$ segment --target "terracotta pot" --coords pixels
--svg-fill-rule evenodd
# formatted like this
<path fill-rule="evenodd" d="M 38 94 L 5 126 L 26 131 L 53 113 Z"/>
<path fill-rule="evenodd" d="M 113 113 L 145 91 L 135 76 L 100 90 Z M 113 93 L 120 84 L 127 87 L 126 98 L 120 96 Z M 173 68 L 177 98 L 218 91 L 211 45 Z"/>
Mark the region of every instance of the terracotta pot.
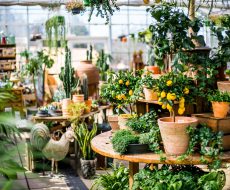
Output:
<path fill-rule="evenodd" d="M 126 124 L 128 120 L 131 116 L 131 114 L 120 114 L 118 117 L 118 124 L 121 130 L 122 129 L 127 129 L 130 127 L 126 126 Z"/>
<path fill-rule="evenodd" d="M 196 118 L 188 117 L 179 117 L 179 116 L 175 118 L 175 121 L 177 122 L 173 122 L 173 118 L 171 117 L 158 118 L 158 123 L 163 142 L 164 147 L 166 154 L 171 155 L 180 155 L 186 153 L 189 143 L 189 136 L 186 132 L 186 128 L 189 126 L 193 126 L 194 128 L 198 124 L 198 120 Z"/>
<path fill-rule="evenodd" d="M 90 113 L 92 104 L 92 100 L 90 97 L 89 99 L 84 101 L 86 106 L 87 106 L 87 107 L 86 111 L 85 109 L 86 113 Z"/>
<path fill-rule="evenodd" d="M 154 91 L 154 90 L 146 88 L 145 86 L 143 90 L 144 91 L 145 97 L 146 100 L 155 101 L 153 100 L 158 100 L 158 97 L 157 92 Z"/>
<path fill-rule="evenodd" d="M 160 68 L 157 66 L 145 66 L 145 69 L 149 71 L 153 72 L 153 74 L 160 74 L 161 72 Z"/>
<path fill-rule="evenodd" d="M 73 95 L 72 99 L 74 103 L 83 103 L 84 101 L 84 94 L 79 94 L 77 95 Z"/>
<path fill-rule="evenodd" d="M 227 102 L 212 102 L 212 106 L 214 115 L 214 117 L 220 118 L 224 118 L 226 117 L 229 110 L 229 103 Z"/>
<path fill-rule="evenodd" d="M 230 92 L 230 81 L 220 81 L 218 82 L 217 83 L 217 84 L 219 91 L 224 92 Z"/>
<path fill-rule="evenodd" d="M 120 129 L 118 123 L 118 115 L 111 115 L 109 116 L 108 117 L 108 121 L 112 129 L 112 132 L 114 132 Z"/>
<path fill-rule="evenodd" d="M 68 111 L 68 107 L 72 102 L 72 100 L 68 98 L 67 99 L 63 99 L 62 102 L 62 115 L 65 117 L 67 117 L 71 115 Z"/>

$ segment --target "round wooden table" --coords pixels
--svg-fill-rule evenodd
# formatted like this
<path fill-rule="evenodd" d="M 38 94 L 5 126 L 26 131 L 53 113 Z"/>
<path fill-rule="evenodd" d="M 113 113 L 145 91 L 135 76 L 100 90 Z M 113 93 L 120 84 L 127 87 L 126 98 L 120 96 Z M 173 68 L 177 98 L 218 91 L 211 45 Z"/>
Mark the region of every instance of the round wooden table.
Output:
<path fill-rule="evenodd" d="M 113 150 L 111 139 L 112 134 L 110 130 L 109 132 L 102 133 L 93 138 L 91 142 L 91 146 L 93 150 L 97 153 L 107 157 L 114 158 L 116 159 L 129 161 L 129 184 L 130 190 L 132 187 L 134 174 L 138 172 L 139 168 L 139 163 L 161 164 L 165 164 L 190 165 L 203 165 L 200 160 L 200 156 L 201 155 L 197 154 L 190 156 L 183 160 L 178 160 L 176 156 L 170 156 L 165 154 L 161 155 L 153 153 L 137 154 L 131 154 L 121 155 Z M 229 151 L 220 156 L 223 163 L 229 163 L 230 161 L 230 151 Z M 209 158 L 204 158 L 209 162 L 212 160 Z M 162 156 L 166 158 L 163 162 L 161 159 Z"/>

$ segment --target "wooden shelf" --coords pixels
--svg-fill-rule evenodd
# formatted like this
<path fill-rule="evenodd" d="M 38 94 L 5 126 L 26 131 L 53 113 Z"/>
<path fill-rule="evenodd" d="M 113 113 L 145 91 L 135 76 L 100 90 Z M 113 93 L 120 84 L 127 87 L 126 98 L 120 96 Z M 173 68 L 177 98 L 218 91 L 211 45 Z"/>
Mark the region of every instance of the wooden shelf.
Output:
<path fill-rule="evenodd" d="M 16 47 L 16 44 L 0 44 L 0 47 Z"/>
<path fill-rule="evenodd" d="M 16 54 L 15 56 L 0 56 L 0 59 L 15 59 L 16 58 Z"/>
<path fill-rule="evenodd" d="M 158 101 L 156 100 L 152 101 L 143 99 L 139 99 L 138 102 L 141 102 L 153 104 L 158 104 L 159 105 Z"/>

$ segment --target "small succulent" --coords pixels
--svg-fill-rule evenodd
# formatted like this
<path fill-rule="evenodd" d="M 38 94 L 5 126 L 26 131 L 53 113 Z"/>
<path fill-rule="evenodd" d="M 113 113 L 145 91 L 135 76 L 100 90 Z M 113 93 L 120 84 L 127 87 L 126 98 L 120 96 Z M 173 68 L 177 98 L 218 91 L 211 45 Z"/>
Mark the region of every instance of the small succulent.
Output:
<path fill-rule="evenodd" d="M 72 0 L 68 2 L 67 2 L 65 6 L 66 6 L 66 10 L 69 12 L 70 12 L 74 9 L 77 9 L 84 10 L 84 6 L 82 2 L 83 1 L 77 0 Z"/>

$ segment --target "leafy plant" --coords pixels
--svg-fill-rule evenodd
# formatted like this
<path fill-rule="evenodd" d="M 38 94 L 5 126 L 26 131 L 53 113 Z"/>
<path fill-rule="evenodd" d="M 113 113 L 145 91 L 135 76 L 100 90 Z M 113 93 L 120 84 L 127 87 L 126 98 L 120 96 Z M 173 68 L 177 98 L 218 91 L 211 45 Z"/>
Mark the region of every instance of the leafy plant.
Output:
<path fill-rule="evenodd" d="M 109 54 L 104 53 L 104 50 L 101 50 L 99 53 L 99 55 L 96 62 L 96 65 L 99 70 L 100 76 L 100 78 L 102 81 L 106 81 L 107 77 L 107 73 L 106 73 L 109 69 L 109 64 L 110 64 L 112 60 L 112 56 Z"/>
<path fill-rule="evenodd" d="M 134 179 L 133 190 L 146 190 L 159 189 L 182 190 L 186 189 L 189 190 L 203 190 L 208 189 L 219 190 L 223 189 L 226 179 L 223 171 L 204 172 L 200 168 L 193 166 L 175 166 L 171 168 L 166 165 L 162 165 L 161 169 L 157 169 L 151 170 L 150 167 L 140 170 L 139 173 L 135 174 Z"/>
<path fill-rule="evenodd" d="M 140 133 L 144 133 L 151 132 L 149 131 L 153 128 L 157 128 L 158 127 L 157 122 L 157 115 L 155 111 L 154 110 L 150 112 L 138 117 L 139 116 L 135 116 L 127 120 L 129 121 L 125 124 L 129 127 L 134 131 Z"/>
<path fill-rule="evenodd" d="M 84 111 L 87 107 L 84 102 L 82 103 L 71 103 L 68 107 L 67 109 L 71 116 L 76 119 L 77 117 L 79 120 L 80 116 L 84 113 Z"/>
<path fill-rule="evenodd" d="M 154 79 L 152 75 L 150 74 L 152 73 L 148 73 L 144 75 L 141 79 L 140 83 L 145 87 L 149 89 L 155 89 L 156 87 L 156 85 L 158 81 L 158 79 Z"/>
<path fill-rule="evenodd" d="M 217 91 L 210 92 L 208 95 L 208 101 L 215 102 L 230 102 L 230 93 L 228 92 L 223 92 L 216 90 Z"/>
<path fill-rule="evenodd" d="M 65 98 L 66 98 L 66 94 L 62 86 L 58 86 L 58 89 L 54 92 L 53 99 L 54 102 L 59 102 Z"/>
<path fill-rule="evenodd" d="M 93 124 L 93 126 L 91 130 L 89 130 L 87 125 L 86 123 L 82 123 L 80 124 L 75 129 L 75 133 L 76 137 L 81 153 L 82 158 L 85 160 L 93 160 L 95 158 L 95 154 L 92 150 L 91 148 L 91 144 L 90 144 L 92 139 L 96 136 L 97 129 L 97 125 L 95 124 Z"/>
<path fill-rule="evenodd" d="M 225 71 L 226 75 L 228 75 L 230 78 L 230 69 L 228 69 Z"/>
<path fill-rule="evenodd" d="M 79 80 L 75 78 L 75 72 L 73 67 L 72 66 L 71 61 L 72 63 L 71 56 L 71 52 L 67 46 L 66 45 L 65 52 L 65 67 L 61 67 L 61 73 L 59 75 L 60 80 L 63 82 L 64 89 L 66 94 L 66 98 L 70 98 L 71 96 L 72 90 L 78 86 Z"/>
<path fill-rule="evenodd" d="M 26 61 L 29 61 L 29 59 L 32 54 L 31 52 L 26 49 L 24 51 L 20 52 L 20 56 L 23 57 L 25 57 Z"/>
<path fill-rule="evenodd" d="M 184 113 L 185 109 L 185 102 L 192 102 L 196 94 L 196 90 L 194 87 L 194 83 L 192 79 L 181 73 L 170 72 L 164 75 L 163 75 L 159 78 L 159 82 L 157 83 L 157 87 L 159 94 L 160 97 L 158 101 L 159 104 L 162 105 L 162 109 L 166 109 L 167 108 L 172 116 L 174 117 L 174 121 L 175 121 L 175 117 L 174 110 L 173 105 L 174 107 L 175 102 L 179 102 L 179 105 L 178 114 L 182 115 Z"/>
<path fill-rule="evenodd" d="M 114 135 L 112 139 L 113 149 L 117 152 L 121 154 L 124 154 L 127 150 L 128 145 L 131 144 L 138 144 L 139 137 L 133 134 L 132 133 L 131 131 L 127 130 L 120 130 L 118 131 L 114 134 Z"/>
<path fill-rule="evenodd" d="M 105 174 L 101 174 L 95 181 L 91 189 L 91 190 L 95 189 L 112 190 L 128 190 L 129 188 L 129 170 L 124 166 L 120 164 L 120 165 L 116 167 L 116 165 L 112 165 L 112 172 L 108 172 Z"/>
<path fill-rule="evenodd" d="M 96 16 L 101 16 L 99 17 L 104 18 L 106 19 L 106 23 L 104 24 L 108 24 L 110 19 L 110 15 L 111 17 L 115 11 L 115 10 L 119 10 L 119 8 L 116 4 L 116 0 L 110 0 L 112 1 L 106 0 L 102 0 L 104 1 L 98 0 L 89 0 L 89 3 L 87 4 L 85 4 L 85 6 L 89 6 L 91 8 L 90 11 L 88 22 L 92 21 L 91 20 L 92 15 L 95 9 L 97 10 Z M 114 9 L 112 7 L 113 5 Z"/>

